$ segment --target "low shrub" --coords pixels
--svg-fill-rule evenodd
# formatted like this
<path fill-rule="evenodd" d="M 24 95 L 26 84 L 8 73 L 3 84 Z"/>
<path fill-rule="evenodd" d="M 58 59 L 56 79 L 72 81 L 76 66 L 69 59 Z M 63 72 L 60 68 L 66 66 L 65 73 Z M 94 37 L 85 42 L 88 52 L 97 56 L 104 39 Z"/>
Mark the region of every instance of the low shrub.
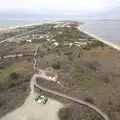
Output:
<path fill-rule="evenodd" d="M 94 104 L 94 99 L 91 97 L 87 97 L 86 96 L 85 101 L 89 103 Z"/>
<path fill-rule="evenodd" d="M 54 64 L 51 66 L 55 69 L 60 69 L 60 65 L 58 64 Z"/>
<path fill-rule="evenodd" d="M 20 75 L 18 73 L 14 72 L 13 71 L 10 75 L 10 77 L 12 80 L 17 79 L 18 79 L 18 78 Z"/>

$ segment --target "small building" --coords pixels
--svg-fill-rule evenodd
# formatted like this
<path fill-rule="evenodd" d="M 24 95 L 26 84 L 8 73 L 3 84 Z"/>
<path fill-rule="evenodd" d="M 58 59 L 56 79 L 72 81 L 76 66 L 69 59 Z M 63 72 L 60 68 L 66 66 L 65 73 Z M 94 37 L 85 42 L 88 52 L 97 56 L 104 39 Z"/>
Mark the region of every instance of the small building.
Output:
<path fill-rule="evenodd" d="M 52 43 L 56 46 L 55 47 L 59 46 L 59 43 L 57 42 Z"/>
<path fill-rule="evenodd" d="M 57 81 L 58 76 L 57 72 L 51 71 L 53 72 L 46 71 L 45 74 L 48 78 L 48 79 L 53 81 Z"/>
<path fill-rule="evenodd" d="M 33 41 L 29 39 L 25 41 L 31 43 Z"/>

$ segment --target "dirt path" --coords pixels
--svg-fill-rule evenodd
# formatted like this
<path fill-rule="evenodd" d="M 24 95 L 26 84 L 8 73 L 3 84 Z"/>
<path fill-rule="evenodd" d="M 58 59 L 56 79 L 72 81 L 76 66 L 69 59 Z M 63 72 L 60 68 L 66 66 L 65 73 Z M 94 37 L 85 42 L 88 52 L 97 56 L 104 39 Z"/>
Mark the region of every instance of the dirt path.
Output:
<path fill-rule="evenodd" d="M 58 120 L 58 118 L 57 114 L 60 108 L 62 108 L 64 105 L 61 103 L 57 101 L 50 99 L 46 105 L 40 105 L 36 104 L 34 98 L 35 100 L 36 95 L 37 95 L 34 90 L 34 86 L 35 86 L 44 91 L 58 96 L 63 97 L 72 101 L 78 104 L 80 104 L 86 106 L 95 111 L 105 120 L 109 120 L 108 116 L 98 108 L 95 106 L 79 99 L 75 98 L 72 97 L 55 91 L 51 90 L 48 89 L 41 86 L 37 84 L 36 79 L 39 77 L 45 78 L 45 80 L 48 80 L 44 73 L 44 70 L 37 68 L 37 61 L 36 59 L 38 48 L 37 46 L 36 49 L 34 56 L 34 61 L 33 68 L 34 70 L 38 70 L 40 71 L 39 74 L 34 74 L 31 80 L 31 82 L 30 86 L 31 90 L 30 94 L 26 100 L 23 106 L 22 106 L 16 110 L 8 114 L 0 120 L 10 120 L 8 119 L 12 118 L 12 120 L 34 120 L 32 119 L 39 120 Z"/>
<path fill-rule="evenodd" d="M 95 106 L 82 100 L 75 98 L 72 97 L 58 92 L 45 88 L 37 84 L 36 80 L 39 76 L 40 77 L 42 76 L 39 74 L 34 74 L 36 75 L 32 75 L 34 76 L 32 77 L 30 86 L 31 90 L 31 94 L 35 95 L 33 94 L 35 94 L 34 87 L 35 86 L 44 91 L 58 96 L 63 97 L 72 101 L 78 104 L 86 106 L 91 109 L 95 111 L 105 120 L 110 120 L 108 116 L 98 108 Z M 43 79 L 43 74 L 42 77 Z"/>
<path fill-rule="evenodd" d="M 33 94 L 35 94 L 34 87 L 35 86 L 42 90 L 46 92 L 51 93 L 58 96 L 63 97 L 67 99 L 71 100 L 76 103 L 79 104 L 86 106 L 91 109 L 95 111 L 105 120 L 110 120 L 108 116 L 98 108 L 95 106 L 82 100 L 75 98 L 72 97 L 58 92 L 51 90 L 48 89 L 41 86 L 37 84 L 36 79 L 39 78 L 44 78 L 45 80 L 49 80 L 45 75 L 44 73 L 45 71 L 36 67 L 37 65 L 36 66 L 37 62 L 36 58 L 37 54 L 38 48 L 37 46 L 36 49 L 34 56 L 34 62 L 33 67 L 34 71 L 35 69 L 42 72 L 39 72 L 39 74 L 34 74 L 31 80 L 30 86 L 31 90 L 31 94 L 35 95 Z"/>
<path fill-rule="evenodd" d="M 29 95 L 26 99 L 25 103 L 19 108 L 13 111 L 0 119 L 1 120 L 10 120 L 11 117 L 12 119 L 13 120 L 59 120 L 58 115 L 59 108 L 60 109 L 64 107 L 64 105 L 63 104 L 55 100 L 49 98 L 47 104 L 43 105 L 42 104 L 38 104 L 35 102 L 35 98 L 39 95 L 35 92 L 34 91 L 34 79 L 36 82 L 36 77 L 39 77 L 40 75 L 37 76 L 35 75 L 34 74 L 31 80 L 32 81 L 30 85 L 31 91 Z M 36 50 L 35 51 L 34 56 L 33 60 L 34 58 L 33 71 L 34 69 L 35 71 L 37 66 L 36 67 L 37 61 L 35 57 L 37 56 L 38 46 L 36 46 Z M 38 70 L 40 70 L 41 76 L 42 77 L 46 76 L 44 75 L 44 71 L 39 69 L 37 69 Z"/>
<path fill-rule="evenodd" d="M 49 99 L 47 103 L 48 104 L 43 105 L 41 104 L 37 104 L 34 99 L 35 95 L 33 96 L 31 96 L 31 93 L 27 98 L 24 104 L 19 108 L 8 114 L 4 117 L 0 119 L 1 120 L 11 120 L 9 119 L 16 120 L 59 120 L 57 113 L 58 113 L 59 109 L 63 107 L 64 105 L 61 103 L 52 99 Z"/>

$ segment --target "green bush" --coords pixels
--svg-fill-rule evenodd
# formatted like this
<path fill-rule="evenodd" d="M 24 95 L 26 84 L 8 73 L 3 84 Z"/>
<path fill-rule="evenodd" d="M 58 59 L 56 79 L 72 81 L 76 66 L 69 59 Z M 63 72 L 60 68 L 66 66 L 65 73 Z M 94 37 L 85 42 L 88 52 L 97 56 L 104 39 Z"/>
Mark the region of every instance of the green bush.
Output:
<path fill-rule="evenodd" d="M 19 75 L 18 73 L 14 72 L 13 71 L 10 75 L 10 77 L 12 80 L 17 79 L 18 79 Z"/>
<path fill-rule="evenodd" d="M 94 104 L 94 99 L 91 97 L 87 97 L 86 96 L 85 101 L 89 103 Z"/>
<path fill-rule="evenodd" d="M 104 47 L 105 46 L 103 42 L 97 40 L 93 40 L 89 43 L 88 41 L 87 45 L 86 45 L 83 47 L 82 48 L 86 50 L 90 50 L 91 48 L 100 47 Z"/>
<path fill-rule="evenodd" d="M 60 69 L 60 65 L 58 64 L 54 64 L 51 66 L 55 69 Z"/>

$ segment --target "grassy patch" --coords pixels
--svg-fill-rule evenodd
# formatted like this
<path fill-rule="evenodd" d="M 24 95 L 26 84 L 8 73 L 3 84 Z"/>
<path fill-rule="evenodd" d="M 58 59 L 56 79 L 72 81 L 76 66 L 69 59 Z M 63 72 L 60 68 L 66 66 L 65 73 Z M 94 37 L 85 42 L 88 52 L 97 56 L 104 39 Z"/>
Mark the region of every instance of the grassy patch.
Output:
<path fill-rule="evenodd" d="M 104 47 L 105 46 L 103 42 L 96 40 L 91 40 L 93 41 L 86 43 L 88 44 L 84 46 L 83 49 L 87 50 L 91 50 L 89 49 L 99 47 Z"/>
<path fill-rule="evenodd" d="M 10 74 L 10 78 L 13 80 L 18 79 L 19 78 L 19 74 L 15 72 L 13 72 Z"/>
<path fill-rule="evenodd" d="M 85 107 L 76 105 L 73 104 L 73 105 L 66 107 L 62 109 L 61 108 L 58 114 L 60 119 L 61 120 L 103 120 L 100 116 L 93 111 Z"/>
<path fill-rule="evenodd" d="M 89 103 L 94 104 L 94 99 L 91 97 L 87 97 L 86 96 L 85 101 Z"/>
<path fill-rule="evenodd" d="M 31 70 L 32 68 L 32 64 L 30 62 L 26 61 L 22 61 L 18 63 L 15 63 L 4 69 L 0 69 L 0 74 L 1 72 L 0 77 L 0 83 L 7 82 L 8 79 L 11 74 L 12 73 L 16 73 L 20 75 L 24 75 L 24 73 Z"/>

